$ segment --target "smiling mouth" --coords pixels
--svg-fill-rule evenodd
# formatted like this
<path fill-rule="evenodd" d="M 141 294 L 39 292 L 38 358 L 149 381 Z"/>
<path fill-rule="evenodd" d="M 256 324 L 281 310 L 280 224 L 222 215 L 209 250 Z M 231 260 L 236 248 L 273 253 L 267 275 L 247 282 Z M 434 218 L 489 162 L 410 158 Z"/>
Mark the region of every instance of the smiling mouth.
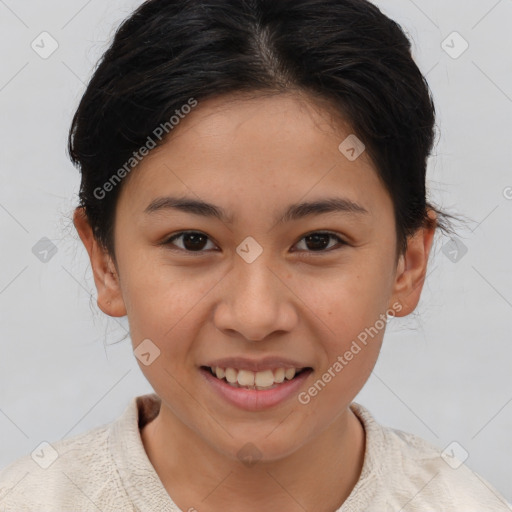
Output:
<path fill-rule="evenodd" d="M 297 368 L 278 368 L 255 372 L 247 370 L 239 370 L 232 368 L 228 368 L 201 366 L 201 370 L 206 371 L 218 379 L 235 388 L 242 388 L 256 390 L 267 390 L 275 388 L 289 381 L 293 380 L 303 373 L 314 371 L 311 367 Z"/>

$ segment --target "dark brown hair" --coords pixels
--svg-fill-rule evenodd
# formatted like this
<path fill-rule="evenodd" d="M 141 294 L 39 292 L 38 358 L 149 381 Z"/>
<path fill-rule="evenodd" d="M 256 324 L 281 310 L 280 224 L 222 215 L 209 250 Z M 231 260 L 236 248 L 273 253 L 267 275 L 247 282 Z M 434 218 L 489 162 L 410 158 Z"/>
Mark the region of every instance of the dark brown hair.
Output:
<path fill-rule="evenodd" d="M 411 44 L 401 27 L 367 0 L 149 0 L 142 4 L 118 29 L 112 43 L 101 59 L 75 113 L 69 135 L 68 148 L 71 159 L 81 170 L 80 202 L 97 239 L 115 260 L 113 233 L 116 202 L 122 183 L 101 197 L 96 193 L 146 142 L 149 135 L 192 98 L 199 102 L 207 98 L 239 92 L 277 93 L 298 90 L 314 98 L 327 101 L 349 124 L 366 149 L 393 201 L 397 235 L 397 256 L 406 249 L 408 236 L 421 227 L 431 225 L 427 214 L 429 207 L 438 214 L 438 227 L 450 232 L 448 217 L 454 217 L 441 211 L 428 202 L 425 182 L 427 161 L 435 139 L 435 109 L 428 84 L 411 56 Z"/>

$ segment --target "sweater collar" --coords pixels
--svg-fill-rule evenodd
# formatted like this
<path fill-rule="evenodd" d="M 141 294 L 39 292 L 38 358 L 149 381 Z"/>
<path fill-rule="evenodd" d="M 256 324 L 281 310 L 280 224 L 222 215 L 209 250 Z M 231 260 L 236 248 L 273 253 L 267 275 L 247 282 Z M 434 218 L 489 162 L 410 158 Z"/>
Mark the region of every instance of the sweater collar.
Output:
<path fill-rule="evenodd" d="M 170 497 L 146 454 L 139 429 L 139 425 L 143 426 L 157 415 L 160 405 L 160 399 L 155 393 L 134 397 L 121 416 L 112 424 L 108 439 L 110 452 L 117 468 L 124 487 L 136 510 L 144 511 L 151 510 L 162 512 L 180 512 L 180 510 Z"/>
<path fill-rule="evenodd" d="M 140 429 L 155 418 L 160 410 L 161 399 L 154 393 L 134 397 L 121 416 L 111 424 L 108 441 L 111 455 L 117 468 L 124 487 L 137 510 L 157 510 L 161 512 L 181 512 L 168 494 L 146 453 L 141 436 Z M 370 412 L 360 404 L 353 402 L 349 407 L 359 420 L 365 431 L 365 452 L 361 475 L 349 496 L 337 512 L 352 512 L 361 509 L 363 497 L 364 504 L 369 506 L 376 487 L 376 482 L 382 478 L 384 469 L 376 460 L 376 453 L 384 441 L 382 428 L 374 419 Z"/>

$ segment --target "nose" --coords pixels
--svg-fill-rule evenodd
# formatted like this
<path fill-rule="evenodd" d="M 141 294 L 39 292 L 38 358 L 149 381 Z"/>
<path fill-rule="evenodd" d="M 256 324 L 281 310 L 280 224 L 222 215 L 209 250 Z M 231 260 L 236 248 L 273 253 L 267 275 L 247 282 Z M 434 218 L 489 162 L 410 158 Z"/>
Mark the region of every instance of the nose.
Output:
<path fill-rule="evenodd" d="M 265 259 L 261 256 L 252 263 L 248 263 L 237 256 L 238 259 L 223 280 L 220 290 L 221 298 L 215 309 L 214 316 L 214 323 L 216 327 L 227 335 L 238 333 L 247 340 L 256 341 L 265 339 L 270 335 L 277 332 L 281 333 L 291 331 L 297 323 L 298 317 L 295 305 L 295 296 L 282 276 L 283 272 L 279 272 Z"/>

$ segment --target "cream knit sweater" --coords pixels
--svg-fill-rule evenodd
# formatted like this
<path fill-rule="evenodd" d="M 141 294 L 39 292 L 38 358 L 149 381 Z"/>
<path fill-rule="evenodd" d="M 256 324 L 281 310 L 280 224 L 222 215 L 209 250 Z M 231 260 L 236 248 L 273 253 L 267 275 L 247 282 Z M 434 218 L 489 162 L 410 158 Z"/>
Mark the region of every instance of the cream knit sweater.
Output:
<path fill-rule="evenodd" d="M 161 512 L 180 512 L 166 491 L 147 456 L 141 440 L 139 428 L 158 415 L 160 400 L 154 393 L 133 398 L 123 414 L 112 423 L 94 428 L 85 433 L 52 443 L 34 455 L 34 460 L 28 455 L 12 463 L 0 473 L 0 512 L 58 512 L 87 511 L 118 512 L 122 511 Z M 350 407 L 363 423 L 366 434 L 366 449 L 362 472 L 357 483 L 349 497 L 337 512 L 472 512 L 511 511 L 512 509 L 491 485 L 463 464 L 459 468 L 455 460 L 442 458 L 439 450 L 420 438 L 404 432 L 379 425 L 364 406 L 354 403 Z"/>

